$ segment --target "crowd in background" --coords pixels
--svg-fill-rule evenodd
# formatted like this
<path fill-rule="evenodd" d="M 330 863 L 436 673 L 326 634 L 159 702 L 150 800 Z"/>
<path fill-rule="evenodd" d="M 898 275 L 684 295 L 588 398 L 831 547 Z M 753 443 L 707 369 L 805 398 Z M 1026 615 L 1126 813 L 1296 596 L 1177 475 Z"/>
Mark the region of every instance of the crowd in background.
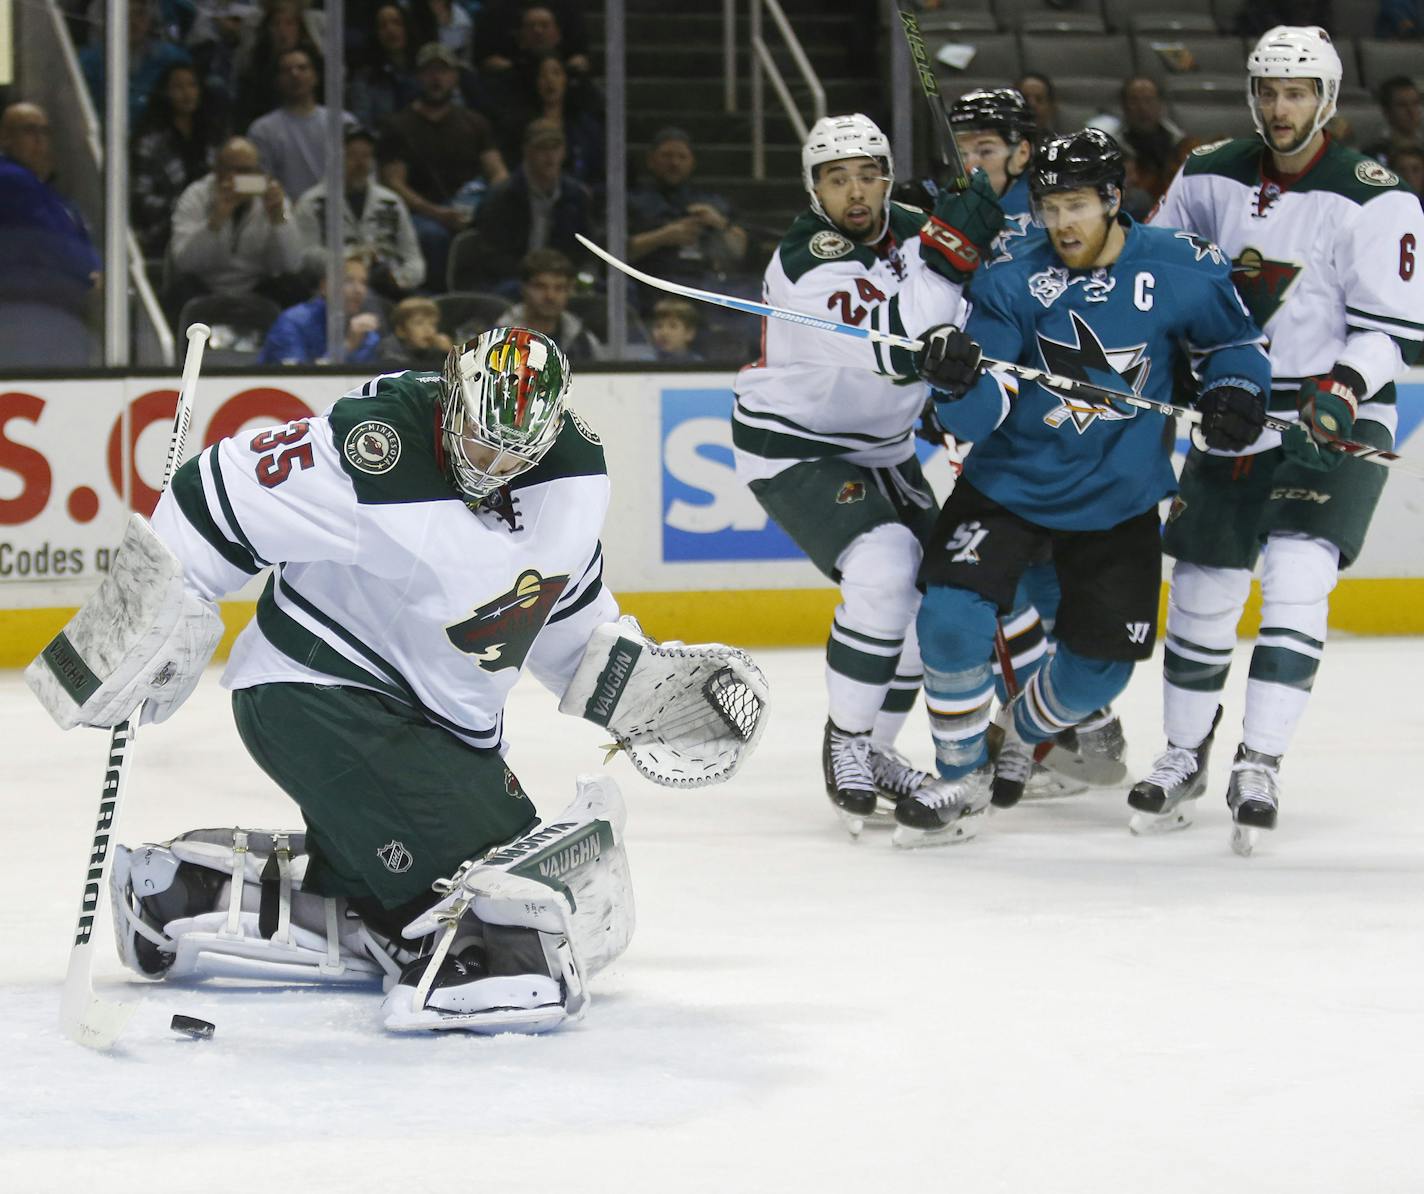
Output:
<path fill-rule="evenodd" d="M 605 216 L 603 103 L 579 0 L 347 0 L 345 30 L 343 227 L 345 355 L 355 362 L 429 365 L 470 328 L 513 319 L 553 334 L 576 363 L 606 356 L 598 274 L 575 234 L 600 235 Z M 173 330 L 215 312 L 254 329 L 262 363 L 312 363 L 326 355 L 325 173 L 328 136 L 322 82 L 325 13 L 306 0 L 242 3 L 128 0 L 131 224 Z M 30 315 L 26 333 L 9 314 L 0 330 L 0 364 L 28 366 L 56 363 L 54 344 L 89 341 L 101 264 L 82 218 L 51 180 L 48 116 L 40 107 L 13 95 L 0 125 L 0 299 Z M 628 190 L 628 255 L 649 272 L 694 285 L 753 292 L 761 269 L 731 203 L 697 181 L 695 145 L 686 131 L 670 126 L 654 134 Z M 1129 152 L 1127 210 L 1145 215 L 1188 151 L 1213 133 L 1175 125 L 1152 77 L 1124 79 L 1116 109 L 1092 117 Z M 1417 79 L 1398 75 L 1377 89 L 1387 136 L 1363 149 L 1399 173 L 1417 193 L 1424 189 L 1424 107 Z M 705 319 L 689 305 L 646 292 L 632 318 L 633 357 L 674 363 L 703 359 Z M 83 74 L 102 119 L 104 106 L 103 2 L 67 4 Z M 1329 24 L 1329 0 L 1251 0 L 1242 20 Z M 1016 80 L 1045 132 L 1063 132 L 1051 78 L 1033 73 Z M 1419 0 L 1382 0 L 1378 35 L 1419 37 Z"/>

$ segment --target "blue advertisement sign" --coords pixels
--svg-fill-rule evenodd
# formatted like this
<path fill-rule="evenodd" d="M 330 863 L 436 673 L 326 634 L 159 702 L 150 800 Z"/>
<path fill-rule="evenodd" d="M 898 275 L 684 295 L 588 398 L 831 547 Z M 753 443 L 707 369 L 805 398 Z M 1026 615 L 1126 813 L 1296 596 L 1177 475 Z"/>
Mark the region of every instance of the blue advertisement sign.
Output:
<path fill-rule="evenodd" d="M 767 515 L 734 473 L 730 419 L 734 395 L 729 388 L 669 388 L 661 390 L 662 500 L 662 560 L 706 562 L 803 558 L 801 550 Z"/>

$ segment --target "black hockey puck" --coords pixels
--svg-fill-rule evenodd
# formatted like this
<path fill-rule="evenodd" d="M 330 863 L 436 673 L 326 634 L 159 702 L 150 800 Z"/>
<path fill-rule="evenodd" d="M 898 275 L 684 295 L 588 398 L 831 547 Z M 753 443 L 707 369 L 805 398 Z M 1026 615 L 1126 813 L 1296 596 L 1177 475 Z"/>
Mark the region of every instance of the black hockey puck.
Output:
<path fill-rule="evenodd" d="M 215 1025 L 208 1021 L 198 1018 L 180 1014 L 174 1014 L 169 1025 L 172 1030 L 196 1040 L 202 1040 L 211 1039 L 215 1032 Z"/>

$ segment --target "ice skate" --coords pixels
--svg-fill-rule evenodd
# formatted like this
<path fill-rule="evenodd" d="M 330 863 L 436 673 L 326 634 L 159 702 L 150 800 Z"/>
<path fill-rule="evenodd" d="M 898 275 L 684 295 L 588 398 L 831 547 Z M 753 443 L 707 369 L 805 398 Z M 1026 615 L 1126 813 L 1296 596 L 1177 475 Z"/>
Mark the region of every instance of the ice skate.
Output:
<path fill-rule="evenodd" d="M 900 800 L 912 794 L 925 784 L 934 780 L 935 776 L 912 766 L 906 757 L 890 746 L 872 742 L 870 755 L 871 769 L 878 791 L 877 808 L 864 824 L 871 828 L 893 828 L 895 824 L 894 811 Z"/>
<path fill-rule="evenodd" d="M 1041 759 L 1045 765 L 1087 785 L 1098 786 L 1114 786 L 1126 779 L 1125 740 L 1120 720 L 1109 706 L 1092 713 L 1082 722 L 1057 736 L 1054 749 Z"/>
<path fill-rule="evenodd" d="M 858 837 L 868 820 L 876 814 L 878 793 L 871 762 L 871 741 L 868 733 L 853 734 L 843 731 L 828 719 L 823 740 L 823 770 L 827 794 L 836 807 L 847 830 L 854 837 Z"/>
<path fill-rule="evenodd" d="M 1035 766 L 1035 746 L 1022 739 L 1017 732 L 1010 712 L 1006 718 L 1004 737 L 994 767 L 992 783 L 992 804 L 997 808 L 1008 808 L 1014 806 L 1022 798 Z"/>
<path fill-rule="evenodd" d="M 1149 774 L 1133 786 L 1128 796 L 1128 804 L 1135 810 L 1129 822 L 1131 832 L 1138 835 L 1160 834 L 1186 828 L 1192 823 L 1196 801 L 1205 789 L 1208 759 L 1222 710 L 1218 707 L 1206 737 L 1198 747 L 1182 747 L 1171 744 L 1155 761 Z"/>
<path fill-rule="evenodd" d="M 1249 749 L 1243 744 L 1237 748 L 1227 794 L 1227 802 L 1233 817 L 1231 845 L 1234 852 L 1244 857 L 1251 855 L 1262 830 L 1273 830 L 1276 824 L 1279 801 L 1278 777 L 1280 758 Z"/>
<path fill-rule="evenodd" d="M 988 800 L 993 766 L 987 764 L 956 781 L 930 777 L 910 795 L 902 798 L 896 806 L 894 815 L 897 824 L 891 839 L 895 846 L 908 849 L 953 844 L 969 840 L 977 834 Z"/>

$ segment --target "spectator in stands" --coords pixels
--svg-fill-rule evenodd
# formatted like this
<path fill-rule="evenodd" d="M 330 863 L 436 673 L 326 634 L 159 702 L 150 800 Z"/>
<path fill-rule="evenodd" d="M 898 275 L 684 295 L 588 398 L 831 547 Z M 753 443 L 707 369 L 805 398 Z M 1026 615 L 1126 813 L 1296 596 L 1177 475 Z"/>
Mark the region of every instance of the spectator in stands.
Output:
<path fill-rule="evenodd" d="M 214 171 L 189 186 L 180 197 L 174 212 L 170 254 L 175 277 L 166 296 L 171 313 L 176 315 L 185 299 L 205 293 L 236 294 L 258 291 L 280 303 L 291 302 L 301 257 L 301 242 L 289 203 L 281 185 L 261 172 L 257 147 L 245 137 L 232 137 L 219 150 Z"/>
<path fill-rule="evenodd" d="M 374 180 L 375 140 L 370 131 L 355 125 L 346 132 L 344 164 L 344 250 L 348 256 L 359 256 L 368 266 L 370 287 L 388 297 L 396 300 L 425 281 L 425 263 L 408 209 L 397 194 Z M 294 212 L 304 249 L 323 247 L 325 234 L 325 181 L 317 183 L 299 198 Z"/>
<path fill-rule="evenodd" d="M 1419 0 L 1380 0 L 1375 26 L 1375 38 L 1392 40 L 1417 39 L 1424 36 L 1424 7 Z"/>
<path fill-rule="evenodd" d="M 1027 72 L 1013 85 L 1024 97 L 1033 113 L 1038 131 L 1036 140 L 1040 143 L 1045 139 L 1064 131 L 1054 86 L 1049 77 L 1038 72 Z"/>
<path fill-rule="evenodd" d="M 322 179 L 326 168 L 328 135 L 326 106 L 316 102 L 317 74 L 316 61 L 307 50 L 299 47 L 282 53 L 277 62 L 277 83 L 282 101 L 280 106 L 254 120 L 247 132 L 249 139 L 258 147 L 264 168 L 279 182 L 288 195 L 300 196 Z M 343 112 L 342 118 L 348 126 L 356 123 L 351 115 Z"/>
<path fill-rule="evenodd" d="M 346 102 L 358 122 L 370 128 L 377 128 L 381 122 L 412 102 L 419 93 L 415 67 L 415 47 L 412 43 L 405 12 L 398 4 L 382 4 L 375 8 L 373 16 L 373 32 L 363 59 L 348 76 Z"/>
<path fill-rule="evenodd" d="M 423 45 L 431 41 L 438 41 L 452 51 L 462 68 L 472 67 L 473 19 L 462 4 L 446 0 L 409 0 L 408 6 L 415 46 Z"/>
<path fill-rule="evenodd" d="M 326 262 L 324 254 L 311 254 L 306 259 L 309 281 L 316 289 L 314 297 L 282 311 L 264 340 L 258 363 L 288 365 L 327 362 Z M 350 257 L 345 260 L 343 295 L 345 323 L 345 360 L 352 363 L 368 363 L 376 359 L 377 346 L 381 340 L 379 316 L 362 309 L 368 297 L 368 277 L 366 265 L 360 257 Z"/>
<path fill-rule="evenodd" d="M 381 340 L 376 349 L 376 360 L 384 367 L 404 369 L 440 370 L 452 345 L 451 338 L 439 329 L 439 307 L 429 297 L 415 296 L 402 300 L 394 309 L 391 317 L 393 332 Z"/>
<path fill-rule="evenodd" d="M 605 143 L 603 123 L 598 113 L 599 105 L 594 85 L 586 76 L 571 77 L 561 57 L 551 52 L 502 78 L 501 98 L 492 106 L 500 148 L 507 161 L 520 155 L 524 131 L 532 119 L 554 120 L 563 130 L 566 144 L 565 169 L 592 187 L 604 177 Z"/>
<path fill-rule="evenodd" d="M 443 284 L 450 239 L 470 222 L 469 215 L 451 204 L 463 184 L 481 178 L 491 187 L 503 181 L 508 172 L 486 118 L 454 102 L 458 64 L 450 50 L 437 42 L 422 47 L 416 59 L 421 95 L 410 105 L 388 119 L 376 148 L 382 182 L 402 198 L 410 211 L 427 265 L 427 276 L 435 286 Z"/>
<path fill-rule="evenodd" d="M 699 285 L 736 271 L 747 251 L 747 233 L 733 221 L 731 205 L 721 196 L 697 187 L 691 182 L 696 163 L 689 135 L 679 128 L 664 128 L 654 135 L 645 159 L 648 179 L 629 194 L 629 254 L 632 260 L 659 276 Z"/>
<path fill-rule="evenodd" d="M 1416 83 L 1406 75 L 1390 77 L 1380 85 L 1378 93 L 1379 104 L 1386 122 L 1385 136 L 1365 151 L 1391 167 L 1395 154 L 1402 148 L 1424 148 L 1424 100 Z"/>
<path fill-rule="evenodd" d="M 1391 165 L 1406 185 L 1424 201 L 1424 150 L 1414 147 L 1404 147 L 1395 152 Z"/>
<path fill-rule="evenodd" d="M 528 61 L 551 52 L 557 52 L 571 72 L 583 74 L 589 71 L 589 45 L 579 2 L 573 0 L 491 0 L 480 9 L 474 39 L 481 71 L 497 72 L 516 68 L 521 58 Z"/>
<path fill-rule="evenodd" d="M 530 253 L 521 264 L 521 301 L 502 313 L 495 326 L 521 326 L 545 333 L 556 341 L 574 364 L 601 359 L 604 354 L 603 346 L 578 317 L 567 309 L 575 277 L 574 267 L 567 257 L 553 249 L 540 249 Z M 484 331 L 484 325 L 467 324 L 457 334 L 457 340 L 466 340 Z"/>
<path fill-rule="evenodd" d="M 1172 168 L 1177 148 L 1183 137 L 1183 131 L 1165 116 L 1161 94 L 1155 81 L 1147 76 L 1132 76 L 1125 80 L 1120 91 L 1120 102 L 1123 115 L 1120 134 L 1113 134 L 1135 157 L 1138 180 L 1154 201 L 1165 191 L 1172 178 Z"/>
<path fill-rule="evenodd" d="M 562 170 L 565 154 L 565 136 L 556 122 L 540 119 L 531 122 L 525 132 L 521 164 L 504 181 L 490 191 L 479 210 L 476 223 L 478 249 L 472 256 L 476 271 L 472 279 L 484 287 L 499 288 L 517 281 L 521 261 L 533 250 L 553 247 L 574 261 L 585 256 L 574 235 L 589 233 L 591 196 L 586 186 Z M 465 279 L 457 279 L 456 289 L 465 288 Z"/>
<path fill-rule="evenodd" d="M 700 328 L 694 303 L 671 295 L 658 300 L 653 306 L 649 334 L 654 349 L 656 361 L 666 363 L 700 362 L 705 358 L 693 348 Z"/>
<path fill-rule="evenodd" d="M 0 115 L 0 287 L 0 363 L 12 368 L 20 367 L 94 364 L 97 345 L 86 323 L 100 279 L 100 259 L 77 208 L 49 184 L 53 169 L 49 122 L 45 111 L 35 103 L 11 103 Z"/>
<path fill-rule="evenodd" d="M 237 105 L 233 114 L 233 127 L 245 127 L 255 119 L 280 105 L 277 68 L 280 57 L 289 50 L 301 48 L 308 52 L 311 62 L 319 65 L 322 61 L 320 47 L 307 24 L 305 6 L 300 0 L 265 0 L 263 15 L 251 38 L 245 37 L 239 52 L 241 62 Z"/>
<path fill-rule="evenodd" d="M 211 171 L 225 131 L 209 107 L 197 67 L 191 64 L 173 62 L 159 78 L 134 137 L 130 157 L 130 220 L 145 256 L 159 259 L 166 253 L 175 205 L 185 189 Z"/>
<path fill-rule="evenodd" d="M 221 109 L 225 120 L 233 111 L 238 101 L 240 50 L 246 18 L 253 8 L 250 3 L 215 0 L 197 13 L 187 39 L 187 46 L 202 79 L 207 97 L 214 110 Z"/>
<path fill-rule="evenodd" d="M 155 20 L 156 12 L 153 0 L 128 0 L 128 47 L 129 90 L 128 116 L 130 128 L 136 127 L 144 114 L 150 96 L 159 77 L 175 62 L 189 63 L 191 59 L 187 51 L 163 38 Z M 80 64 L 96 109 L 103 115 L 106 111 L 106 44 L 101 33 L 79 52 Z"/>

